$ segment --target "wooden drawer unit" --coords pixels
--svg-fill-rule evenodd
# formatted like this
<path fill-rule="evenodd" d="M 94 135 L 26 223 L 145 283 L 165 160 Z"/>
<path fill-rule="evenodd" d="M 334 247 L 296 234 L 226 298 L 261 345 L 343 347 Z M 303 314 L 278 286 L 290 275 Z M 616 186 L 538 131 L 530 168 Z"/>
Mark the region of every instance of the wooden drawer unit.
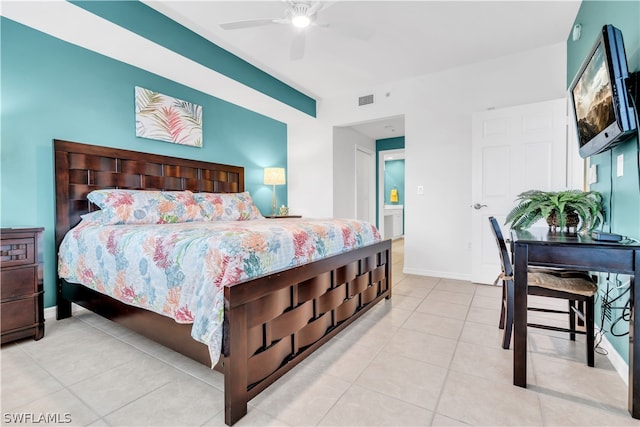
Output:
<path fill-rule="evenodd" d="M 36 341 L 44 337 L 43 269 L 42 238 L 43 228 L 1 228 L 0 233 L 0 297 L 1 301 L 0 314 L 1 340 L 2 344 L 26 337 L 33 337 Z"/>

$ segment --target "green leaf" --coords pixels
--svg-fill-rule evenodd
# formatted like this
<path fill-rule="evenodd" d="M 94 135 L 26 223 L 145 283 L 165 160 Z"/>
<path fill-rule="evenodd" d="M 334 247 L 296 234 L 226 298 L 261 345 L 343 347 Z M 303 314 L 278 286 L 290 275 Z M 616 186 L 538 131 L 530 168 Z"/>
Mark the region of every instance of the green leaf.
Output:
<path fill-rule="evenodd" d="M 602 204 L 602 194 L 592 191 L 585 192 L 578 190 L 568 190 L 557 192 L 549 192 L 537 190 L 529 190 L 517 195 L 516 204 L 506 217 L 505 223 L 515 229 L 528 228 L 541 219 L 545 219 L 555 212 L 561 229 L 566 228 L 566 214 L 576 212 L 581 219 L 580 232 L 591 231 L 604 222 L 604 210 Z"/>

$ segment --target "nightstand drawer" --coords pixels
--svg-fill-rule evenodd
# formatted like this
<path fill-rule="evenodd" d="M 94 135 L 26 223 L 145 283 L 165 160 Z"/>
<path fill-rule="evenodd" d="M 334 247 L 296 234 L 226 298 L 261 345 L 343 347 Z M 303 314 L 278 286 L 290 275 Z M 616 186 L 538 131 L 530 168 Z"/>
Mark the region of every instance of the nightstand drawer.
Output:
<path fill-rule="evenodd" d="M 37 341 L 44 336 L 43 247 L 42 239 L 44 229 L 40 227 L 12 227 L 0 229 L 0 344 L 5 344 L 19 339 L 31 337 Z"/>
<path fill-rule="evenodd" d="M 29 238 L 14 238 L 2 239 L 0 249 L 0 262 L 3 267 L 7 267 L 32 264 L 35 262 L 35 242 L 33 237 Z"/>
<path fill-rule="evenodd" d="M 36 322 L 36 300 L 33 296 L 26 299 L 2 303 L 2 309 L 0 319 L 3 331 L 8 331 L 19 328 L 33 326 Z"/>
<path fill-rule="evenodd" d="M 17 268 L 11 269 L 3 269 L 0 278 L 0 297 L 2 300 L 9 299 L 25 295 L 30 295 L 37 292 L 37 279 L 38 269 L 37 265 L 32 267 Z"/>

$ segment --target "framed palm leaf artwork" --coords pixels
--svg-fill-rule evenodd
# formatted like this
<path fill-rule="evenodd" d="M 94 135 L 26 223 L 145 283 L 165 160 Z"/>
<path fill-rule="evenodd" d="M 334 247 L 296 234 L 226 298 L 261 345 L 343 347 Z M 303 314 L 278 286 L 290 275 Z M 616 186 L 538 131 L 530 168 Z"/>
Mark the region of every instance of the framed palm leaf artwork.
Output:
<path fill-rule="evenodd" d="M 165 95 L 151 90 L 135 86 L 136 137 L 141 137 L 197 147 L 202 147 L 203 143 L 202 136 L 202 106 Z"/>

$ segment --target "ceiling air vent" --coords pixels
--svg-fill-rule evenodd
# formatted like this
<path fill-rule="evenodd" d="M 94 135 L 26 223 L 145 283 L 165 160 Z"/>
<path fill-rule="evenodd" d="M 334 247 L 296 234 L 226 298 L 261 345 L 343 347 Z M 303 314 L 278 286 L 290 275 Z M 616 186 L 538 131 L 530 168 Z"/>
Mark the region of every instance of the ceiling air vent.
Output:
<path fill-rule="evenodd" d="M 368 95 L 362 96 L 358 98 L 358 105 L 361 106 L 371 104 L 375 103 L 374 102 L 374 96 L 375 95 L 372 94 Z"/>

